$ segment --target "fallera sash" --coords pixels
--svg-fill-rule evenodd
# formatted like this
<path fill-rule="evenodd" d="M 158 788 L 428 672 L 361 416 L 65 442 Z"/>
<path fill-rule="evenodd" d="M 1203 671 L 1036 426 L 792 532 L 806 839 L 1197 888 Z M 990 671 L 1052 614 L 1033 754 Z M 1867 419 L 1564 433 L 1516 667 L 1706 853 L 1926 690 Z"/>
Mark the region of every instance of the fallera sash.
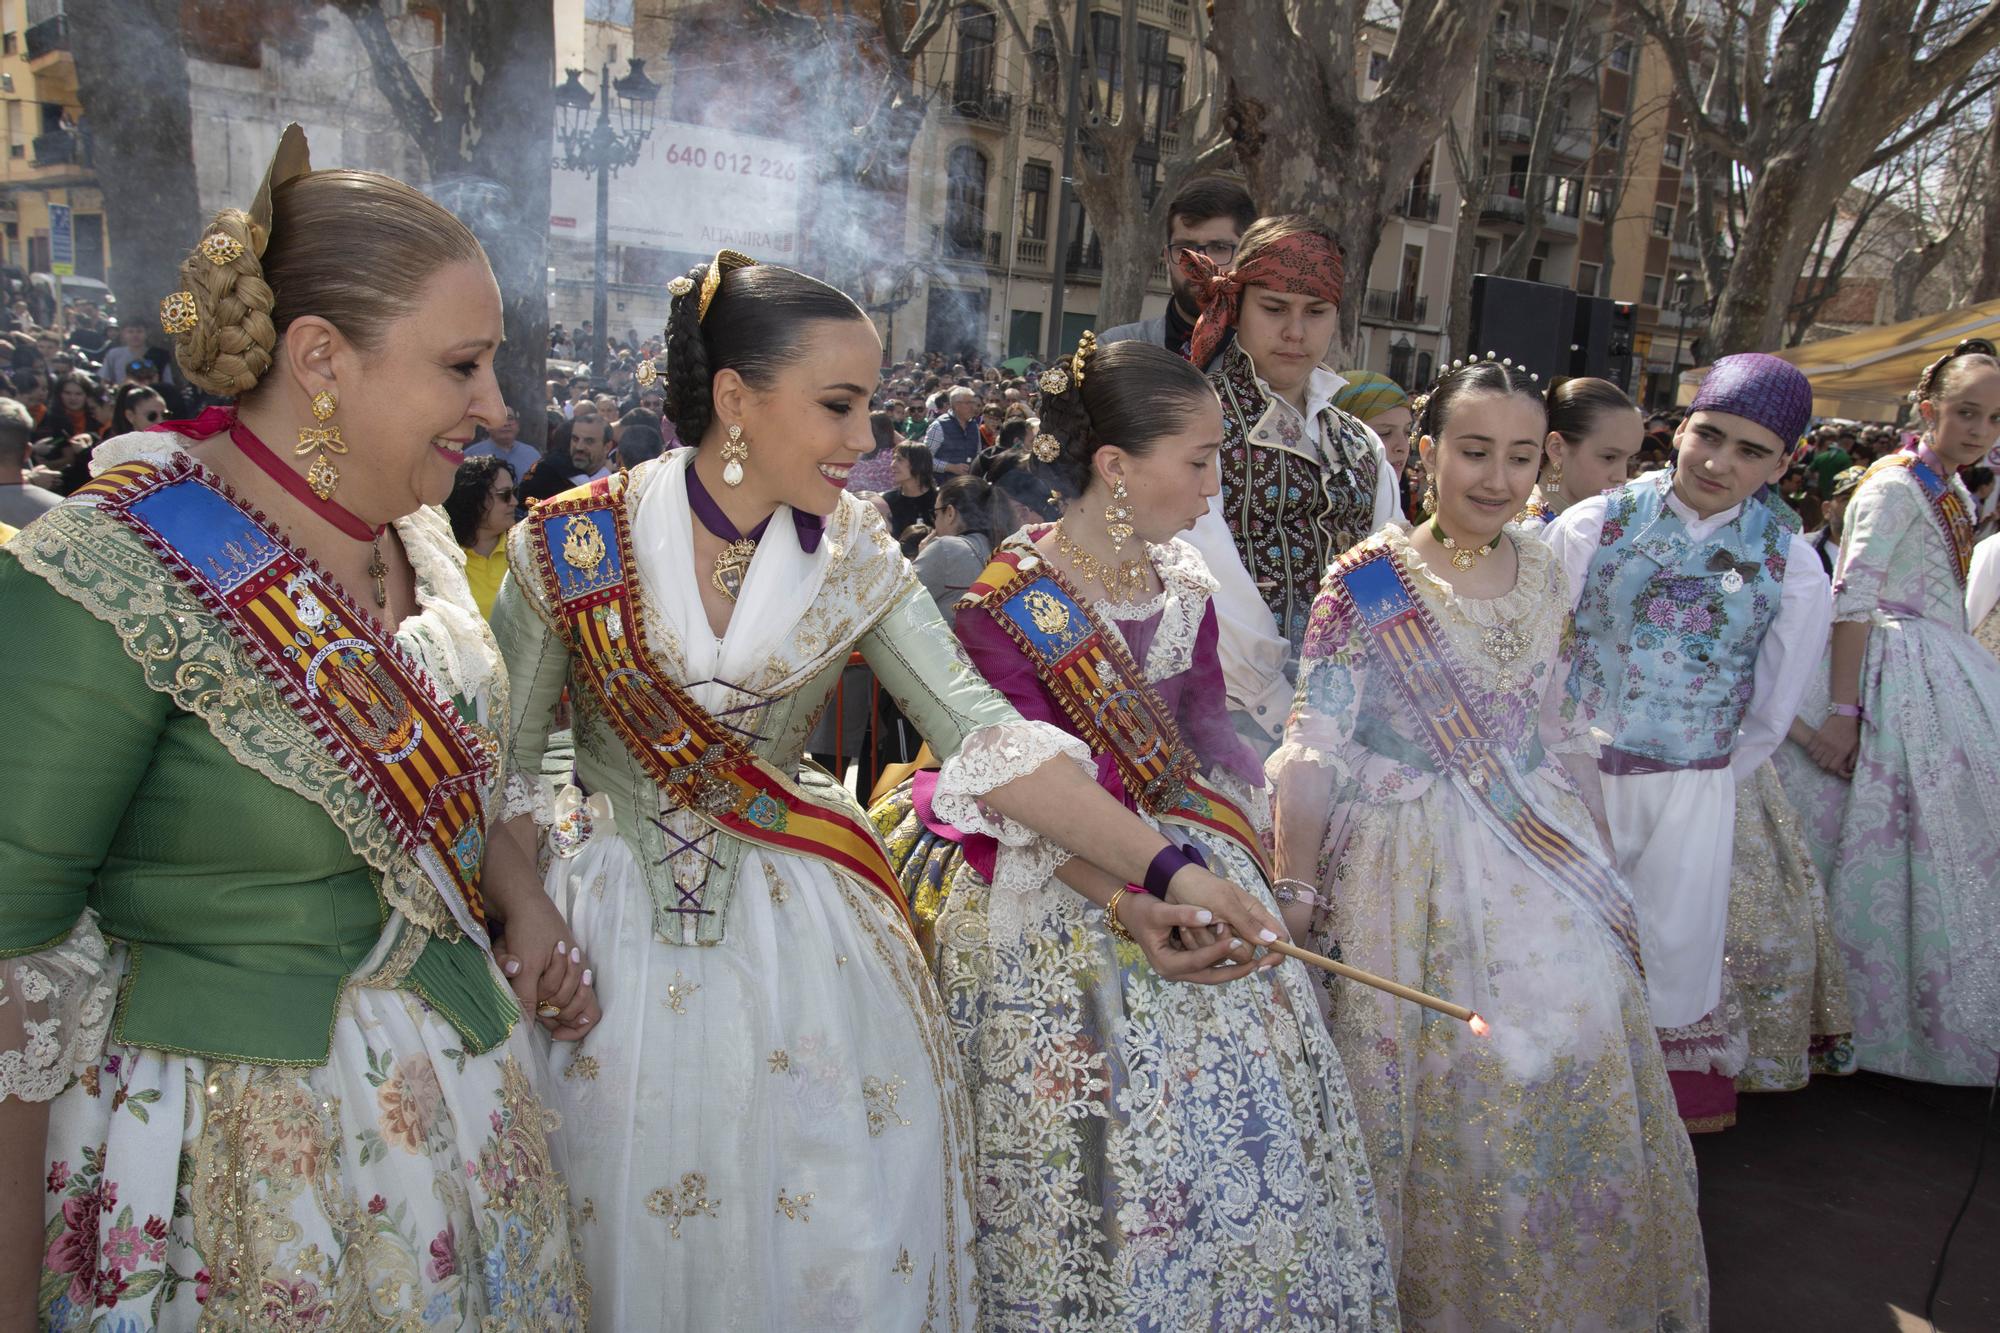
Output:
<path fill-rule="evenodd" d="M 1643 980 L 1636 912 L 1629 895 L 1603 856 L 1580 846 L 1538 813 L 1524 784 L 1468 694 L 1441 630 L 1390 553 L 1378 550 L 1350 552 L 1334 567 L 1328 585 L 1365 632 L 1370 648 L 1417 721 L 1419 735 L 1440 772 L 1455 781 L 1518 854 L 1543 870 L 1564 895 L 1607 929 Z"/>
<path fill-rule="evenodd" d="M 1156 818 L 1207 829 L 1236 843 L 1269 879 L 1271 870 L 1255 826 L 1237 805 L 1199 779 L 1196 758 L 1182 740 L 1175 721 L 1118 636 L 1101 623 L 1043 558 L 1024 552 L 1006 549 L 997 554 L 962 600 L 982 605 L 1025 655 L 1077 733 L 1096 754 L 1110 754 L 1127 789 L 1142 810 Z"/>
<path fill-rule="evenodd" d="M 634 758 L 671 799 L 721 831 L 776 851 L 814 858 L 884 893 L 914 929 L 908 901 L 879 841 L 866 823 L 835 806 L 812 799 L 744 745 L 690 697 L 655 660 L 648 645 L 636 588 L 628 522 L 623 504 L 624 474 L 617 474 L 537 505 L 528 521 L 536 571 L 578 675 Z"/>
<path fill-rule="evenodd" d="M 1864 480 L 1878 470 L 1895 467 L 1906 468 L 1918 482 L 1928 500 L 1955 558 L 1959 584 L 1962 589 L 1967 585 L 1974 541 L 1972 518 L 1959 496 L 1942 476 L 1915 451 L 1902 451 L 1883 457 L 1872 464 Z"/>
<path fill-rule="evenodd" d="M 217 620 L 346 771 L 443 899 L 457 924 L 484 948 L 488 945 L 480 880 L 485 844 L 483 796 L 498 758 L 498 743 L 438 698 L 422 670 L 402 653 L 378 622 L 356 610 L 321 572 L 185 456 L 163 466 L 141 460 L 110 469 L 77 492 L 96 499 L 99 512 L 131 529 Z"/>

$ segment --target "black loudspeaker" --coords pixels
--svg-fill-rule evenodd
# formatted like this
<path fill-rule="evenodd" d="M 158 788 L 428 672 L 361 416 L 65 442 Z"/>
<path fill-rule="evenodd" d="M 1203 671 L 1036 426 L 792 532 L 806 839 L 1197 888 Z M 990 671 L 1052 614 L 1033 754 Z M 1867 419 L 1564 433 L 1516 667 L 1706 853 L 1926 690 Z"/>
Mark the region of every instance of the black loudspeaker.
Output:
<path fill-rule="evenodd" d="M 1468 356 L 1483 356 L 1489 352 L 1524 365 L 1547 381 L 1553 375 L 1571 373 L 1571 345 L 1577 324 L 1576 293 L 1565 286 L 1476 274 L 1472 283 Z"/>
<path fill-rule="evenodd" d="M 1610 299 L 1578 295 L 1575 300 L 1574 327 L 1567 373 L 1573 376 L 1608 377 L 1612 337 L 1612 323 L 1615 313 L 1614 304 Z"/>

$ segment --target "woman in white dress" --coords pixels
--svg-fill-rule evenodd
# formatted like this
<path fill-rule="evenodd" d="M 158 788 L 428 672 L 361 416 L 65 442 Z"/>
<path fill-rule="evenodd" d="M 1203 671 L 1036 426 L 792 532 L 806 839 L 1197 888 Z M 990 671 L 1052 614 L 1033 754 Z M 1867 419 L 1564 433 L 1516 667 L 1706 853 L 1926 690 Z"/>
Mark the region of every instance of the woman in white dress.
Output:
<path fill-rule="evenodd" d="M 1329 1024 L 1353 1086 L 1397 1281 L 1404 1328 L 1431 1330 L 1652 1330 L 1705 1328 L 1709 1293 L 1695 1202 L 1695 1171 L 1647 1008 L 1631 894 L 1606 853 L 1591 737 L 1561 715 L 1569 622 L 1566 578 L 1551 549 L 1508 522 L 1530 494 L 1546 434 L 1543 401 L 1525 373 L 1488 361 L 1447 371 L 1418 416 L 1419 446 L 1435 485 L 1434 518 L 1410 532 L 1391 526 L 1347 552 L 1329 574 L 1312 611 L 1286 743 L 1272 757 L 1278 874 L 1310 882 L 1331 904 L 1322 920 L 1290 922 L 1355 965 L 1470 1006 L 1491 1022 L 1491 1035 L 1351 982 L 1329 978 Z"/>
<path fill-rule="evenodd" d="M 843 492 L 848 466 L 871 446 L 867 408 L 881 353 L 872 325 L 848 298 L 808 277 L 726 252 L 677 281 L 668 331 L 669 413 L 681 437 L 700 444 L 546 503 L 509 539 L 512 571 L 493 618 L 514 679 L 517 764 L 534 773 L 565 683 L 576 715 L 577 778 L 593 794 L 552 827 L 548 886 L 594 959 L 604 1016 L 556 1079 L 600 1329 L 970 1329 L 975 1323 L 970 1118 L 955 1050 L 886 855 L 846 790 L 799 759 L 812 720 L 855 647 L 943 760 L 939 802 L 966 820 L 991 819 L 1017 844 L 1039 833 L 1087 855 L 1119 883 L 1156 877 L 1170 892 L 1126 920 L 1166 976 L 1205 973 L 1241 944 L 1176 949 L 1173 928 L 1223 920 L 1248 939 L 1283 929 L 1270 912 L 1191 861 L 1097 786 L 1087 748 L 1052 726 L 1024 721 L 971 670 L 873 509 Z"/>

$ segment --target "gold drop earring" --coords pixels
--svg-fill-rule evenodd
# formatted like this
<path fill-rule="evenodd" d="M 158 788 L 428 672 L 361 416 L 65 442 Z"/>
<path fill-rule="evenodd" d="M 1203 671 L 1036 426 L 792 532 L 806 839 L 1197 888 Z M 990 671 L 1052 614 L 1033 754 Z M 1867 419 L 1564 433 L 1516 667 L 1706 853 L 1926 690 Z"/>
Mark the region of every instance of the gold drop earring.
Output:
<path fill-rule="evenodd" d="M 1108 534 L 1116 551 L 1122 553 L 1123 546 L 1133 535 L 1134 529 L 1131 523 L 1132 510 L 1129 504 L 1129 495 L 1124 481 L 1121 477 L 1115 484 L 1110 503 L 1104 511 Z"/>
<path fill-rule="evenodd" d="M 749 449 L 740 424 L 732 424 L 721 448 L 721 455 L 724 461 L 723 482 L 732 487 L 739 486 L 744 478 L 744 465 L 749 456 Z"/>
<path fill-rule="evenodd" d="M 331 500 L 340 482 L 340 471 L 328 455 L 345 455 L 348 451 L 337 425 L 330 424 L 337 407 L 337 400 L 330 390 L 321 390 L 311 397 L 310 410 L 318 425 L 301 429 L 294 456 L 315 455 L 306 479 L 314 494 L 323 501 Z"/>

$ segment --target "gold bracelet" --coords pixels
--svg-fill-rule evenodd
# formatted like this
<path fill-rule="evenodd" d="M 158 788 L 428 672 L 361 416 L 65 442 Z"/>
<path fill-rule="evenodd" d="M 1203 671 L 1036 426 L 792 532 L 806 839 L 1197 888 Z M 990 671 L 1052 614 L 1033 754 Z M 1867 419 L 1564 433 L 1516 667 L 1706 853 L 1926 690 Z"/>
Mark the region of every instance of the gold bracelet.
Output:
<path fill-rule="evenodd" d="M 1120 903 L 1126 895 L 1126 891 L 1121 889 L 1103 908 L 1107 932 L 1115 938 L 1131 943 L 1136 943 L 1129 930 L 1122 921 L 1117 910 Z"/>

